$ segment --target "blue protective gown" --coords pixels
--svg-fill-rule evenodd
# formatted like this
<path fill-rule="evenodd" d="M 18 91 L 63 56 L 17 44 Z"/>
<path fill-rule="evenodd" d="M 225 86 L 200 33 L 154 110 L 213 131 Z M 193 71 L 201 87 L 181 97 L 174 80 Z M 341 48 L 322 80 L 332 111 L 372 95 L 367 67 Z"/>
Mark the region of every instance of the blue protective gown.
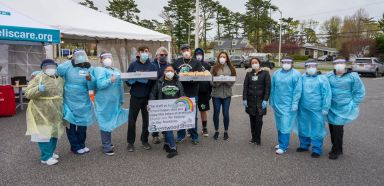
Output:
<path fill-rule="evenodd" d="M 274 110 L 276 127 L 278 131 L 283 134 L 290 134 L 293 125 L 297 120 L 297 111 L 302 89 L 301 77 L 301 73 L 295 69 L 287 71 L 280 69 L 273 74 L 272 81 L 272 85 L 270 101 L 271 106 Z"/>
<path fill-rule="evenodd" d="M 96 116 L 99 124 L 100 130 L 107 132 L 112 132 L 116 128 L 128 122 L 128 110 L 121 107 L 123 106 L 124 100 L 124 89 L 119 70 L 115 68 L 96 67 L 94 70 L 94 76 L 96 80 L 95 103 Z M 116 79 L 114 83 L 110 79 L 113 73 Z"/>
<path fill-rule="evenodd" d="M 74 67 L 70 60 L 64 63 L 59 65 L 57 69 L 57 74 L 63 78 L 65 82 L 64 85 L 64 119 L 70 123 L 79 126 L 89 126 L 93 124 L 96 120 L 92 103 L 89 94 L 89 90 L 93 90 L 92 86 L 94 82 L 87 81 L 85 76 L 88 72 L 93 70 L 92 67 L 89 69 L 83 69 L 79 67 Z"/>
<path fill-rule="evenodd" d="M 359 114 L 359 105 L 363 100 L 365 96 L 365 88 L 363 83 L 358 74 L 354 72 L 348 72 L 340 76 L 336 76 L 334 72 L 327 74 L 327 76 L 331 87 L 332 95 L 331 106 L 328 115 L 328 123 L 335 125 L 345 125 L 349 123 L 357 118 Z"/>

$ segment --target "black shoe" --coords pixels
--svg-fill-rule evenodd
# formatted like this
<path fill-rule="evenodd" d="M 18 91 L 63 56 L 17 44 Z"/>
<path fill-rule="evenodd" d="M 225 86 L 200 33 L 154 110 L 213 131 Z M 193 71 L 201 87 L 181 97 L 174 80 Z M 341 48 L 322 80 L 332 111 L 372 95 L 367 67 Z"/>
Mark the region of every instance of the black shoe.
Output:
<path fill-rule="evenodd" d="M 308 149 L 304 149 L 300 147 L 296 149 L 296 152 L 304 152 L 308 151 Z"/>
<path fill-rule="evenodd" d="M 134 146 L 133 144 L 128 144 L 128 148 L 127 146 L 128 152 L 134 152 L 135 151 Z"/>
<path fill-rule="evenodd" d="M 250 141 L 249 139 L 249 144 L 255 144 L 257 142 L 255 140 L 251 139 Z"/>
<path fill-rule="evenodd" d="M 167 158 L 173 158 L 174 156 L 178 155 L 178 154 L 177 150 L 173 149 L 169 149 L 171 150 L 167 156 Z"/>
<path fill-rule="evenodd" d="M 143 142 L 145 143 L 142 143 L 144 149 L 146 150 L 150 150 L 152 147 L 148 144 L 150 143 Z"/>
<path fill-rule="evenodd" d="M 224 132 L 224 137 L 223 138 L 224 140 L 228 140 L 229 138 L 228 132 Z"/>
<path fill-rule="evenodd" d="M 257 145 L 261 145 L 261 144 L 260 140 L 256 140 L 255 143 Z"/>
<path fill-rule="evenodd" d="M 320 156 L 320 154 L 313 152 L 312 151 L 311 157 L 314 158 L 319 158 Z"/>
<path fill-rule="evenodd" d="M 160 138 L 158 136 L 154 136 L 156 137 L 153 137 L 152 142 L 155 144 L 160 144 L 161 142 Z"/>
<path fill-rule="evenodd" d="M 208 129 L 207 128 L 203 128 L 203 129 L 202 133 L 204 137 L 208 137 L 209 136 Z"/>
<path fill-rule="evenodd" d="M 197 140 L 193 140 L 190 142 L 194 145 L 198 145 L 199 143 L 199 141 Z"/>
<path fill-rule="evenodd" d="M 114 151 L 112 150 L 111 150 L 107 152 L 104 153 L 109 156 L 113 156 L 114 155 Z"/>
<path fill-rule="evenodd" d="M 219 132 L 215 132 L 214 137 L 213 135 L 214 140 L 217 140 L 219 136 Z"/>
<path fill-rule="evenodd" d="M 163 149 L 168 153 L 172 152 L 171 151 L 171 148 L 166 144 L 164 144 Z"/>
<path fill-rule="evenodd" d="M 329 155 L 329 159 L 334 160 L 338 159 L 339 155 L 339 154 L 334 153 L 330 153 Z"/>

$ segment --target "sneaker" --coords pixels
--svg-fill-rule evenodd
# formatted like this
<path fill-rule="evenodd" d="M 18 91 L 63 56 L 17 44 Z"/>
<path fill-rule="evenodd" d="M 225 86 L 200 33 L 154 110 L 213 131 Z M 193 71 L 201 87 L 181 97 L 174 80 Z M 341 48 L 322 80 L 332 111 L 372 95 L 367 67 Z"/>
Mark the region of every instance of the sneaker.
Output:
<path fill-rule="evenodd" d="M 173 149 L 172 148 L 170 152 L 167 156 L 167 158 L 172 158 L 177 155 L 178 155 L 178 154 L 177 150 Z"/>
<path fill-rule="evenodd" d="M 329 159 L 334 160 L 338 159 L 339 155 L 340 154 L 335 153 L 331 153 L 330 155 L 329 153 Z"/>
<path fill-rule="evenodd" d="M 223 138 L 224 140 L 228 140 L 229 138 L 228 132 L 224 132 L 224 137 Z"/>
<path fill-rule="evenodd" d="M 319 158 L 320 156 L 320 154 L 313 152 L 312 151 L 311 157 L 314 158 Z"/>
<path fill-rule="evenodd" d="M 219 132 L 215 132 L 214 137 L 213 135 L 214 140 L 217 140 L 219 136 Z"/>
<path fill-rule="evenodd" d="M 81 155 L 85 154 L 85 153 L 84 149 L 80 149 L 76 151 L 75 154 Z"/>
<path fill-rule="evenodd" d="M 42 164 L 50 165 L 54 165 L 58 163 L 58 160 L 53 158 L 51 158 L 46 161 L 41 161 Z"/>
<path fill-rule="evenodd" d="M 83 149 L 84 153 L 86 153 L 90 152 L 90 149 L 88 147 L 84 147 Z"/>
<path fill-rule="evenodd" d="M 193 140 L 190 142 L 194 145 L 198 145 L 199 143 L 199 141 L 197 140 Z"/>
<path fill-rule="evenodd" d="M 255 140 L 251 139 L 250 141 L 249 139 L 249 144 L 255 144 L 256 143 Z"/>
<path fill-rule="evenodd" d="M 185 141 L 185 138 L 181 139 L 177 139 L 176 142 L 177 144 L 182 143 Z"/>
<path fill-rule="evenodd" d="M 128 144 L 127 148 L 128 152 L 134 152 L 135 150 L 134 145 L 132 144 Z"/>
<path fill-rule="evenodd" d="M 309 150 L 307 149 L 305 149 L 300 147 L 296 149 L 296 152 L 305 152 Z"/>
<path fill-rule="evenodd" d="M 59 159 L 59 155 L 58 155 L 54 153 L 53 152 L 52 158 L 57 159 Z"/>
<path fill-rule="evenodd" d="M 153 144 L 160 144 L 161 142 L 159 137 L 157 135 L 155 138 L 154 136 L 152 140 Z"/>
<path fill-rule="evenodd" d="M 150 150 L 152 147 L 148 144 L 150 143 L 142 143 L 144 149 L 146 150 Z"/>
<path fill-rule="evenodd" d="M 260 140 L 256 140 L 255 143 L 257 145 L 261 145 L 261 144 Z"/>
<path fill-rule="evenodd" d="M 203 128 L 203 129 L 202 133 L 204 137 L 209 137 L 208 129 L 207 128 Z"/>
<path fill-rule="evenodd" d="M 104 153 L 109 156 L 113 156 L 114 155 L 114 151 L 112 150 L 111 150 L 107 152 Z"/>
<path fill-rule="evenodd" d="M 285 151 L 281 149 L 277 149 L 276 152 L 276 154 L 281 155 L 285 153 L 287 151 Z"/>
<path fill-rule="evenodd" d="M 273 148 L 278 149 L 279 149 L 279 145 L 277 145 Z"/>
<path fill-rule="evenodd" d="M 163 148 L 167 153 L 170 153 L 171 151 L 171 147 L 170 149 L 169 145 L 165 144 L 164 143 Z"/>

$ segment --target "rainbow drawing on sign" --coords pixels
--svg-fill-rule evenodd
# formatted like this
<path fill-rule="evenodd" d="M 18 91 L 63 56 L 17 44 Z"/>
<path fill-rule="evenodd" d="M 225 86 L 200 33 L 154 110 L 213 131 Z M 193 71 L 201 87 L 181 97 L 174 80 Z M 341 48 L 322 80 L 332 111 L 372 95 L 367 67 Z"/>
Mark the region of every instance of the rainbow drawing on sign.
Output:
<path fill-rule="evenodd" d="M 185 110 L 183 111 L 194 111 L 193 103 L 191 99 L 188 97 L 182 97 L 178 98 L 175 102 L 176 106 L 179 103 L 183 103 L 185 106 Z"/>

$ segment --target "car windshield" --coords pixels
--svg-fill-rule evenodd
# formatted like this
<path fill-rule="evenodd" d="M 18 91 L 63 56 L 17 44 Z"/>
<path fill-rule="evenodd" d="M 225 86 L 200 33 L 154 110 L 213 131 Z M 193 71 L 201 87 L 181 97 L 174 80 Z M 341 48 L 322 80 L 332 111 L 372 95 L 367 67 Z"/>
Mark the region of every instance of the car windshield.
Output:
<path fill-rule="evenodd" d="M 372 63 L 372 60 L 370 59 L 356 59 L 356 63 Z"/>

